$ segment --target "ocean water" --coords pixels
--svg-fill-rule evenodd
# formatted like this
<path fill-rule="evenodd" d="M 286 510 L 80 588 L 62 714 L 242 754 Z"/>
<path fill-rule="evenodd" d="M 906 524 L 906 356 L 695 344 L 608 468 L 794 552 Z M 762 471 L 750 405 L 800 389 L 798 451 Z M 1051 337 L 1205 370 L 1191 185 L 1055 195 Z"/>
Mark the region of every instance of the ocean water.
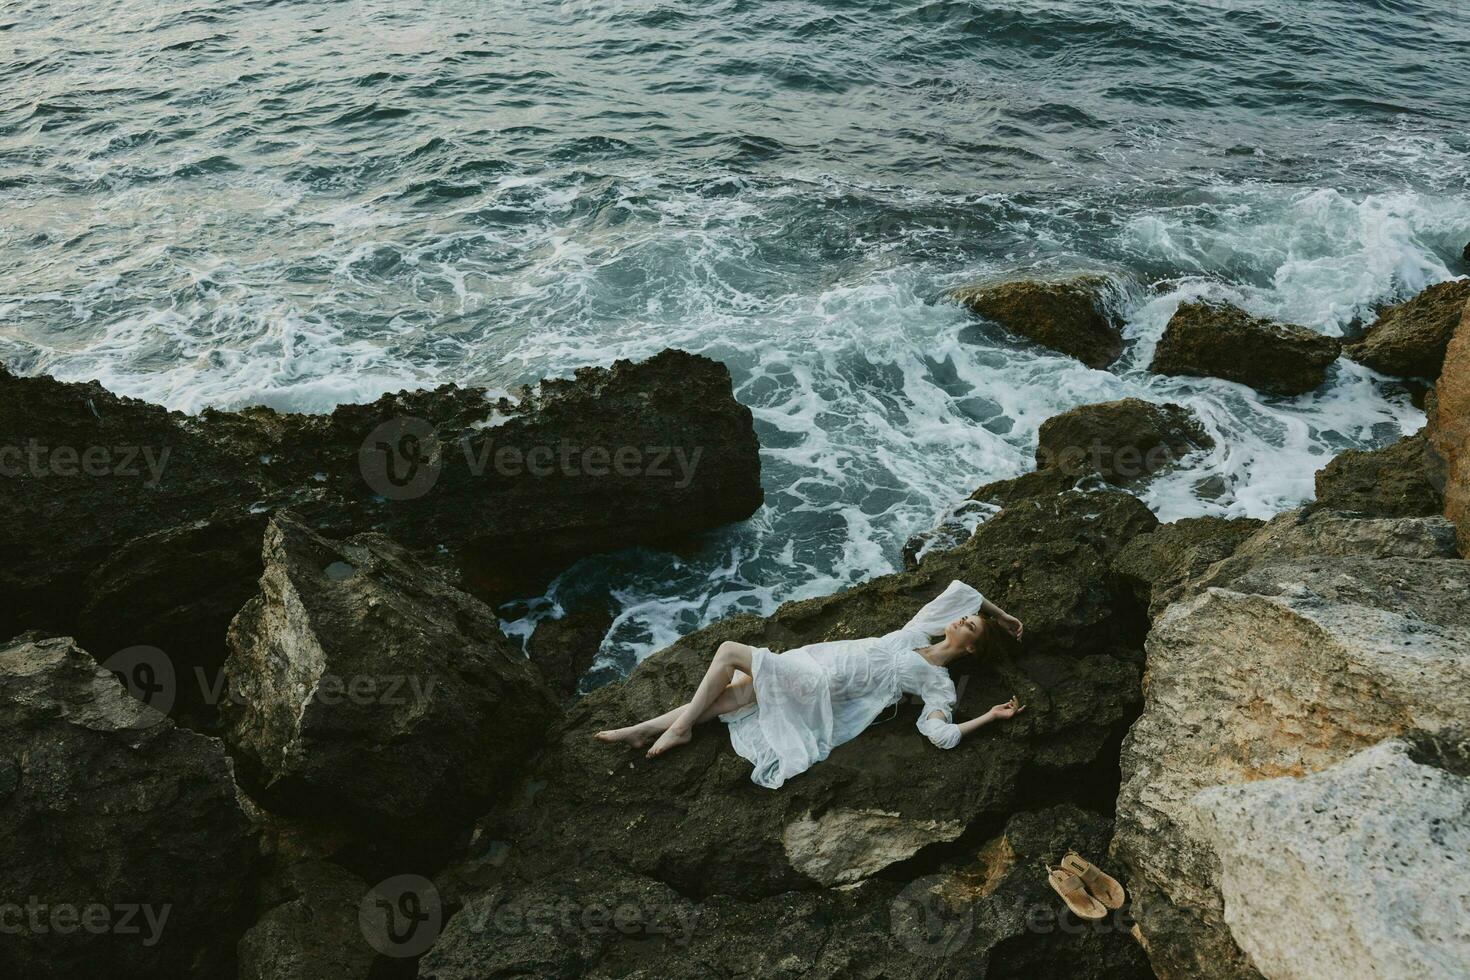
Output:
<path fill-rule="evenodd" d="M 621 610 L 588 683 L 611 678 L 683 632 L 736 611 L 767 611 L 785 599 L 823 594 L 899 567 L 902 544 L 979 484 L 1028 470 L 1039 423 L 1076 404 L 1132 395 L 1193 406 L 1218 445 L 1148 488 L 1145 498 L 1163 519 L 1206 513 L 1265 516 L 1311 497 L 1313 472 L 1340 449 L 1381 445 L 1423 424 L 1404 387 L 1342 360 L 1319 392 L 1273 399 L 1222 381 L 1152 377 L 1145 369 L 1162 328 L 1180 301 L 1206 295 L 1340 336 L 1386 303 L 1467 271 L 1459 255 L 1470 237 L 1470 22 L 1461 0 L 937 0 L 933 2 L 613 0 L 220 0 L 11 1 L 0 9 L 0 357 L 17 371 L 88 380 L 185 411 L 259 403 L 313 412 L 403 387 L 454 381 L 502 387 L 677 345 L 727 362 L 762 439 L 766 506 L 748 522 L 713 533 L 695 554 L 625 553 L 586 560 L 505 616 L 518 633 L 581 593 L 611 588 Z M 1116 276 L 1130 350 L 1107 372 L 1011 340 L 938 299 L 945 289 L 985 276 L 1097 270 Z"/>

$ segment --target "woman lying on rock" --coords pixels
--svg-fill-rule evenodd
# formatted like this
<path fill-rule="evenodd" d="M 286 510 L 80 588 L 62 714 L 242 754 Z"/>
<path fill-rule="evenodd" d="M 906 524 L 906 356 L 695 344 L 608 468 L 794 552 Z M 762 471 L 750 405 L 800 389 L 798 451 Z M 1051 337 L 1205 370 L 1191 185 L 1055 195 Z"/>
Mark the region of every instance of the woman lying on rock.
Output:
<path fill-rule="evenodd" d="M 946 666 L 977 649 L 987 630 L 987 615 L 1019 641 L 1023 625 L 967 584 L 954 580 L 941 595 L 927 604 L 902 628 L 877 638 L 811 644 L 781 653 L 729 641 L 722 643 L 690 702 L 638 725 L 596 733 L 596 739 L 640 746 L 658 736 L 647 754 L 650 759 L 690 740 L 693 726 L 718 717 L 729 725 L 733 748 L 754 765 L 752 781 L 773 789 L 827 757 L 833 748 L 852 739 L 905 694 L 916 695 L 924 702 L 917 727 L 939 748 L 954 748 L 963 736 L 996 719 L 1008 719 L 1022 710 L 1014 698 L 978 717 L 956 724 L 951 719 L 957 695 Z"/>

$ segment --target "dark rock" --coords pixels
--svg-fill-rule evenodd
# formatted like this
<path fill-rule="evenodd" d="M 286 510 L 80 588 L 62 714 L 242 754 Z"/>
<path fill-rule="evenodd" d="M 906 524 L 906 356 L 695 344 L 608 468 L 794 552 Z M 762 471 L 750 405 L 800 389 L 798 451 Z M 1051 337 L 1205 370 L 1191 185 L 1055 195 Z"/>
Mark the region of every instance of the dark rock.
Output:
<path fill-rule="evenodd" d="M 1356 512 L 1379 517 L 1412 517 L 1437 515 L 1443 513 L 1444 462 L 1430 444 L 1424 431 L 1371 452 L 1351 450 L 1338 455 L 1316 474 L 1316 507 Z"/>
<path fill-rule="evenodd" d="M 1096 480 L 1089 481 L 1088 476 L 1059 467 L 1053 467 L 982 485 L 971 494 L 970 500 L 1003 508 L 1034 497 L 1050 497 L 1078 488 Z"/>
<path fill-rule="evenodd" d="M 595 598 L 589 597 L 567 608 L 561 618 L 541 620 L 527 642 L 527 652 L 532 662 L 536 664 L 552 688 L 564 696 L 575 694 L 582 677 L 591 666 L 615 618 L 615 610 L 607 597 Z"/>
<path fill-rule="evenodd" d="M 1206 572 L 1209 567 L 1233 554 L 1240 544 L 1265 525 L 1263 521 L 1247 518 L 1230 519 L 1211 516 L 1183 519 L 1158 527 L 1129 541 L 1120 549 L 1111 566 L 1112 575 L 1136 597 L 1139 607 L 1146 610 L 1150 619 L 1156 618 L 1168 604 L 1181 596 L 1184 584 Z"/>
<path fill-rule="evenodd" d="M 247 925 L 253 898 L 255 859 L 249 823 L 237 797 L 230 762 L 218 740 L 178 728 L 167 717 L 129 696 L 121 683 L 68 638 L 41 639 L 31 634 L 0 646 L 0 841 L 0 892 L 39 926 L 8 922 L 0 953 L 0 972 L 7 976 L 71 977 L 96 976 L 100 964 L 113 977 L 228 976 L 236 941 Z"/>
<path fill-rule="evenodd" d="M 906 541 L 902 554 L 904 568 L 913 569 L 929 552 L 948 550 L 958 546 L 970 537 L 977 525 L 1000 509 L 1000 505 L 967 498 L 946 512 L 933 528 L 913 535 Z"/>
<path fill-rule="evenodd" d="M 219 665 L 224 615 L 259 575 L 259 524 L 269 512 L 288 505 L 315 526 L 340 535 L 380 529 L 407 546 L 459 564 L 468 587 L 487 598 L 533 587 L 578 557 L 612 548 L 667 543 L 750 514 L 761 503 L 758 450 L 749 410 L 733 401 L 728 370 L 707 358 L 667 350 L 646 362 L 580 370 L 574 379 L 546 381 L 515 403 L 487 401 L 484 390 L 447 385 L 432 391 L 402 392 L 319 416 L 280 414 L 265 408 L 187 416 L 109 393 L 95 383 L 73 384 L 0 372 L 0 462 L 7 476 L 0 500 L 0 589 L 8 597 L 0 616 L 0 636 L 34 628 L 84 635 L 100 654 L 140 644 L 159 646 L 186 672 Z"/>
<path fill-rule="evenodd" d="M 1433 379 L 1440 375 L 1447 346 L 1457 326 L 1466 303 L 1470 301 L 1470 280 L 1452 280 L 1429 287 L 1410 300 L 1391 307 L 1383 312 L 1361 340 L 1345 346 L 1343 353 L 1350 358 L 1382 373 L 1396 376 Z"/>
<path fill-rule="evenodd" d="M 242 761 L 242 774 L 275 809 L 337 820 L 385 846 L 432 854 L 500 792 L 533 751 L 558 709 L 538 670 L 501 633 L 493 610 L 444 582 L 440 574 L 382 535 L 370 532 L 342 542 L 330 542 L 284 514 L 276 514 L 265 532 L 261 593 L 246 604 L 229 628 L 230 655 L 225 667 L 231 697 L 221 706 L 222 733 Z"/>
<path fill-rule="evenodd" d="M 1071 847 L 1091 856 L 1104 853 L 1112 828 L 1109 820 L 1069 805 L 1016 814 L 996 836 L 959 849 L 939 866 L 908 881 L 872 879 L 858 889 L 787 892 L 749 901 L 716 894 L 697 902 L 648 877 L 603 866 L 569 870 L 538 879 L 499 884 L 473 898 L 450 922 L 419 968 L 424 980 L 467 980 L 520 973 L 542 976 L 620 975 L 681 978 L 721 975 L 791 978 L 872 978 L 905 976 L 1070 977 L 1124 980 L 1151 976 L 1142 950 L 1128 933 L 1126 910 L 1100 924 L 1083 924 L 1068 914 L 1046 884 L 1044 864 L 1058 862 Z M 540 915 L 541 929 L 523 928 L 530 915 Z"/>
<path fill-rule="evenodd" d="M 1254 317 L 1231 305 L 1200 302 L 1183 303 L 1169 322 L 1158 344 L 1150 370 L 1160 374 L 1217 377 L 1248 385 L 1266 393 L 1289 395 L 1304 393 L 1322 385 L 1328 368 L 1339 355 L 1340 342 L 1300 326 L 1279 323 Z"/>
<path fill-rule="evenodd" d="M 126 542 L 87 576 L 82 592 L 85 597 L 78 616 L 77 633 L 84 646 L 97 650 L 104 661 L 123 647 L 151 646 L 157 650 L 155 666 L 168 671 L 169 703 L 149 702 L 189 727 L 207 731 L 213 728 L 226 651 L 225 639 L 230 621 L 257 591 L 261 571 L 260 544 L 268 515 L 226 510 L 210 517 L 172 527 Z"/>
<path fill-rule="evenodd" d="M 1120 323 L 1108 308 L 1110 282 L 1101 276 L 1079 276 L 1068 280 L 1054 282 L 1023 280 L 965 287 L 952 292 L 949 297 L 967 307 L 970 311 L 996 323 L 1008 331 L 1075 358 L 1092 368 L 1105 368 L 1118 358 L 1124 347 Z"/>
<path fill-rule="evenodd" d="M 377 955 L 364 938 L 359 921 L 360 904 L 369 891 L 367 884 L 345 869 L 325 861 L 304 861 L 289 865 L 273 884 L 272 905 L 238 943 L 238 980 L 360 980 L 370 976 Z"/>
<path fill-rule="evenodd" d="M 1011 976 L 1075 950 L 1069 968 L 1080 975 L 1106 976 L 1110 967 L 1139 963 L 1127 936 L 1023 935 L 1028 896 L 1048 902 L 1044 875 L 1035 857 L 1018 860 L 1001 908 L 966 900 L 976 939 L 935 945 L 919 923 L 946 861 L 968 864 L 974 847 L 998 834 L 1016 812 L 1067 802 L 1106 810 L 1115 795 L 1116 751 L 1141 699 L 1138 652 L 1146 624 L 1118 610 L 1106 570 L 1122 543 L 1158 525 L 1146 506 L 1128 494 L 1105 491 L 1027 499 L 993 516 L 960 548 L 927 556 L 915 570 L 866 582 L 838 595 L 786 604 L 769 618 L 741 615 L 705 628 L 644 660 L 625 681 L 596 690 L 575 703 L 516 797 L 491 811 L 477 826 L 476 847 L 452 876 L 473 922 L 503 907 L 621 901 L 679 911 L 701 906 L 693 963 L 780 975 L 906 975 L 919 954 L 937 970 L 984 971 L 983 962 L 1013 963 Z M 982 655 L 955 669 L 961 692 L 957 715 L 966 718 L 1015 693 L 1030 707 L 1018 720 L 986 729 L 949 752 L 936 749 L 914 731 L 918 707 L 910 703 L 774 793 L 755 786 L 721 724 L 701 726 L 691 743 L 660 759 L 594 741 L 591 733 L 661 712 L 687 699 L 718 643 L 728 638 L 781 650 L 805 643 L 878 635 L 897 627 L 954 578 L 966 580 L 1027 623 L 1024 650 L 997 636 Z M 651 961 L 650 975 L 664 975 L 665 942 L 622 943 L 617 936 L 504 939 L 454 924 L 423 963 L 422 975 L 445 978 L 490 975 L 512 961 L 532 972 L 574 975 L 593 962 L 610 974 Z M 1087 846 L 1101 850 L 1102 829 Z"/>
<path fill-rule="evenodd" d="M 1040 426 L 1036 456 L 1038 470 L 1058 469 L 1066 473 L 1085 474 L 1096 473 L 1115 486 L 1136 483 L 1164 468 L 1186 454 L 1215 445 L 1190 409 L 1173 403 L 1157 405 L 1133 397 L 1116 401 L 1082 406 L 1050 418 Z"/>

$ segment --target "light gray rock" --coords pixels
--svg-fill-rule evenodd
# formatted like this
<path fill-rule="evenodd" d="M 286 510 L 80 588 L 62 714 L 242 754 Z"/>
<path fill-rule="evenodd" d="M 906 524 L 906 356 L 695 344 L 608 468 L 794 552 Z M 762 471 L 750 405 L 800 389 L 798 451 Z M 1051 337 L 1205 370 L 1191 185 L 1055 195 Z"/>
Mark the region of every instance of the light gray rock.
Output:
<path fill-rule="evenodd" d="M 1147 641 L 1148 666 L 1145 710 L 1124 741 L 1114 854 L 1130 871 L 1141 897 L 1134 907 L 1160 977 L 1250 977 L 1226 923 L 1214 837 L 1191 801 L 1204 789 L 1314 773 L 1406 731 L 1443 732 L 1470 717 L 1470 610 L 1458 598 L 1470 593 L 1470 565 L 1455 559 L 1375 557 L 1373 552 L 1418 551 L 1439 541 L 1439 528 L 1409 520 L 1342 523 L 1338 539 L 1317 524 L 1283 523 L 1256 545 L 1257 558 L 1269 552 L 1275 559 L 1239 565 L 1230 590 L 1215 588 L 1170 606 L 1155 623 Z M 1369 552 L 1368 556 L 1341 557 L 1350 547 Z"/>
<path fill-rule="evenodd" d="M 787 858 L 797 870 L 828 887 L 856 882 L 909 857 L 931 843 L 954 841 L 966 828 L 961 820 L 917 820 L 905 818 L 898 813 L 872 809 L 833 808 L 816 817 L 808 813 L 788 824 L 781 837 Z"/>
<path fill-rule="evenodd" d="M 1414 760 L 1410 744 L 1397 739 L 1371 747 L 1323 771 L 1300 778 L 1283 778 L 1205 790 L 1193 801 L 1222 869 L 1220 880 L 1225 920 L 1233 937 L 1265 976 L 1278 980 L 1331 980 L 1358 976 L 1394 980 L 1470 976 L 1470 875 L 1470 778 Z"/>

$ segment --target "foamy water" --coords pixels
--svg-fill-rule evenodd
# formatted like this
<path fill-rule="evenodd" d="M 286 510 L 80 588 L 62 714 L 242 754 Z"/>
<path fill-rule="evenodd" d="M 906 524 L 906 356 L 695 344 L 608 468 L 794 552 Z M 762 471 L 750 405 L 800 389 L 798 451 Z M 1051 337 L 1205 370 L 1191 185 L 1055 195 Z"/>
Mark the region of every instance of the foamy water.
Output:
<path fill-rule="evenodd" d="M 1224 381 L 1150 376 L 1151 350 L 1178 303 L 1203 296 L 1342 336 L 1384 304 L 1466 271 L 1458 256 L 1470 235 L 1470 36 L 1454 2 L 1342 5 L 1078 3 L 506 4 L 225 4 L 200 11 L 166 0 L 112 6 L 33 2 L 0 17 L 12 53 L 0 54 L 0 355 L 14 370 L 87 380 L 186 411 L 260 403 L 308 412 L 446 380 L 502 387 L 676 346 L 727 362 L 761 437 L 766 504 L 750 521 L 712 533 L 696 554 L 626 553 L 588 559 L 506 617 L 514 633 L 583 592 L 611 590 L 621 611 L 590 680 L 607 679 L 688 630 L 726 615 L 829 592 L 898 567 L 902 545 L 980 484 L 1029 470 L 1039 424 L 1075 405 L 1129 396 L 1190 405 L 1217 443 L 1142 492 L 1162 520 L 1204 513 L 1264 517 L 1311 497 L 1314 471 L 1343 448 L 1379 446 L 1423 424 L 1402 385 L 1340 360 L 1320 391 L 1276 399 Z M 1108 372 L 1014 341 L 938 298 L 973 278 L 1099 270 L 1114 276 L 1130 348 Z"/>

